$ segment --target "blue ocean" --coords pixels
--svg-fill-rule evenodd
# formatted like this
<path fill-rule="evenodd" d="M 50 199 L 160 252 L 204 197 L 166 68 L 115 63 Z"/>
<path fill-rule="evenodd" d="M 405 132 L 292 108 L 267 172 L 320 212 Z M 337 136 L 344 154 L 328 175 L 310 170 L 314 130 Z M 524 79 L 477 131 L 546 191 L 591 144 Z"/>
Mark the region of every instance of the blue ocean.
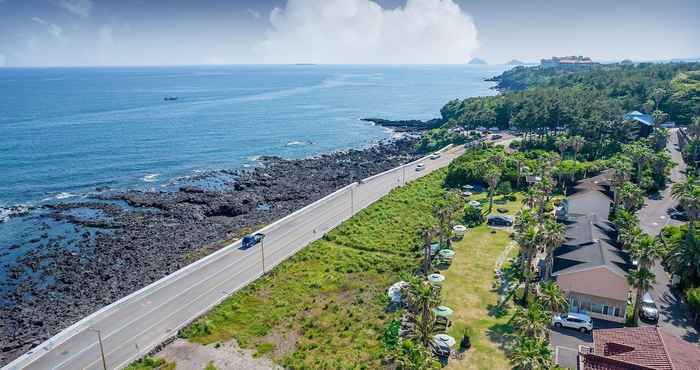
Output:
<path fill-rule="evenodd" d="M 285 66 L 203 66 L 179 67 L 0 69 L 0 207 L 79 197 L 100 188 L 154 188 L 171 179 L 204 170 L 238 168 L 250 165 L 257 156 L 268 155 L 296 158 L 347 148 L 364 146 L 390 136 L 391 132 L 359 120 L 366 117 L 397 119 L 428 119 L 438 117 L 441 106 L 450 99 L 495 94 L 484 79 L 502 73 L 504 66 L 335 66 L 289 65 Z M 172 96 L 178 100 L 165 101 Z"/>

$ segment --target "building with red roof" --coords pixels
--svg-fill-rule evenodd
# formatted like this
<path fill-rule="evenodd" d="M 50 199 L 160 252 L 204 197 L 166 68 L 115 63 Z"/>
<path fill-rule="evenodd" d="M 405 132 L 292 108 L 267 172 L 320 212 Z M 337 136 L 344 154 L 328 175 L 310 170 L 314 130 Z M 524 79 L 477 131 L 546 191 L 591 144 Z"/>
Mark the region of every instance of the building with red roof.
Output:
<path fill-rule="evenodd" d="M 700 347 L 672 335 L 656 326 L 647 326 L 643 327 L 593 330 L 593 348 L 582 347 L 579 354 L 579 370 L 700 370 Z"/>

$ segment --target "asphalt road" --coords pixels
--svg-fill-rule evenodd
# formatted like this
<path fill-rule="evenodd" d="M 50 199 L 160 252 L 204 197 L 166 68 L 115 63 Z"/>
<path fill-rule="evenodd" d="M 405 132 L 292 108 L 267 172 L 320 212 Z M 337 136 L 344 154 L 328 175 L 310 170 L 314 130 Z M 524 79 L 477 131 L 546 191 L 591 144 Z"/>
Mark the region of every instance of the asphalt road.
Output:
<path fill-rule="evenodd" d="M 699 339 L 698 331 L 688 319 L 689 315 L 689 309 L 680 298 L 680 292 L 672 288 L 670 277 L 658 260 L 653 267 L 653 271 L 656 277 L 651 293 L 659 309 L 660 316 L 658 325 L 672 334 L 688 341 L 697 343 Z M 645 207 L 639 211 L 640 224 L 643 230 L 651 235 L 658 235 L 662 228 L 668 224 L 677 225 L 682 223 L 668 217 L 667 210 L 677 206 L 677 202 L 670 195 L 671 183 L 658 197 L 645 200 Z M 670 152 L 673 159 L 677 164 L 673 169 L 670 176 L 673 183 L 683 180 L 686 167 L 679 149 L 676 130 L 672 130 L 667 148 Z M 658 323 L 643 323 L 647 325 L 655 325 Z"/>
<path fill-rule="evenodd" d="M 678 203 L 670 195 L 671 187 L 673 183 L 683 179 L 686 166 L 678 147 L 678 141 L 675 129 L 671 131 L 667 148 L 671 155 L 673 161 L 678 164 L 672 170 L 670 175 L 671 183 L 657 196 L 646 199 L 644 207 L 639 211 L 640 225 L 643 230 L 651 235 L 658 235 L 662 228 L 668 224 L 673 224 L 677 225 L 681 223 L 668 217 L 667 210 L 670 208 L 676 207 Z"/>
<path fill-rule="evenodd" d="M 222 300 L 259 277 L 263 274 L 263 257 L 261 253 L 264 246 L 266 270 L 292 255 L 305 246 L 314 241 L 361 209 L 385 195 L 395 187 L 423 176 L 447 164 L 464 152 L 464 147 L 453 147 L 436 160 L 424 159 L 425 170 L 415 171 L 416 163 L 407 165 L 405 169 L 396 169 L 335 193 L 321 202 L 315 203 L 261 230 L 267 235 L 263 244 L 244 250 L 239 249 L 241 243 L 235 243 L 105 308 L 75 324 L 8 365 L 4 369 L 102 369 L 98 333 L 101 337 L 108 369 L 120 368 L 143 356 L 165 340 L 175 335 L 180 328 L 205 313 Z"/>

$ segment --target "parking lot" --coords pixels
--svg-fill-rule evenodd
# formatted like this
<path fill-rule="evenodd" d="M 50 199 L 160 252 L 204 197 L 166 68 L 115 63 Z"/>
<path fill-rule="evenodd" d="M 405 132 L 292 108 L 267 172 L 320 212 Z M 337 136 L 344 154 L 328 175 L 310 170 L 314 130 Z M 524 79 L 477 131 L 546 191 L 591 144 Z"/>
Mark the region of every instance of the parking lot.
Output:
<path fill-rule="evenodd" d="M 582 333 L 573 329 L 565 328 L 556 328 L 552 327 L 550 330 L 550 344 L 555 356 L 555 360 L 559 366 L 573 369 L 577 369 L 577 358 L 579 346 L 593 346 L 593 337 L 591 333 Z M 601 320 L 593 319 L 593 329 L 619 328 L 624 326 L 621 324 Z"/>

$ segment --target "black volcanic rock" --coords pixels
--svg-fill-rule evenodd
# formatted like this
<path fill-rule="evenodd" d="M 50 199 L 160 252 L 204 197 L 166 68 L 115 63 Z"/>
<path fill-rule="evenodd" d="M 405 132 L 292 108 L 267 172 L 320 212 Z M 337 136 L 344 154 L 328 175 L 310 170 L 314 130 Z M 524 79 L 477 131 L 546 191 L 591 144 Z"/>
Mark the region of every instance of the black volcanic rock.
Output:
<path fill-rule="evenodd" d="M 247 171 L 235 170 L 219 171 L 198 175 L 198 179 L 220 176 L 236 180 L 215 191 L 188 185 L 180 186 L 173 191 L 149 192 L 131 190 L 119 193 L 97 195 L 86 202 L 61 203 L 45 206 L 49 217 L 72 225 L 77 237 L 68 241 L 64 235 L 47 234 L 49 238 L 37 238 L 35 247 L 31 248 L 12 265 L 6 267 L 9 278 L 0 297 L 0 367 L 81 318 L 137 290 L 222 247 L 225 241 L 240 238 L 241 234 L 270 223 L 348 184 L 416 159 L 415 139 L 401 139 L 361 150 L 351 150 L 298 160 L 285 160 L 278 157 L 260 158 L 261 166 Z M 97 218 L 84 218 L 79 211 L 87 209 L 102 215 Z M 12 246 L 16 252 L 22 249 Z"/>

